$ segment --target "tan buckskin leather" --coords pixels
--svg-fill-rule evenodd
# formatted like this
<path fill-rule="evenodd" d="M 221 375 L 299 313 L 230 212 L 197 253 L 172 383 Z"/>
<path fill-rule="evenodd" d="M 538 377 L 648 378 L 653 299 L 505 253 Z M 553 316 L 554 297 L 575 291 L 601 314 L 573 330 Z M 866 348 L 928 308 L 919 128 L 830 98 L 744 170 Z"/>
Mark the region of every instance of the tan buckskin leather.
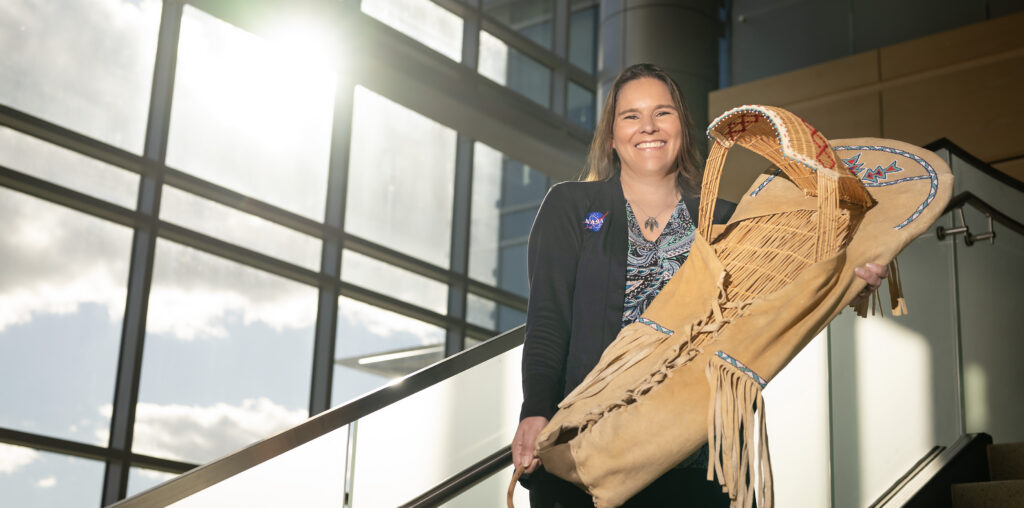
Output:
<path fill-rule="evenodd" d="M 708 442 L 711 446 L 708 480 L 718 479 L 736 507 L 750 507 L 756 494 L 759 508 L 773 508 L 771 473 L 761 389 L 867 285 L 853 271 L 868 262 L 886 264 L 939 217 L 950 199 L 953 178 L 946 163 L 929 151 L 899 141 L 868 138 L 827 141 L 814 127 L 784 109 L 765 106 L 744 106 L 728 111 L 713 122 L 708 132 L 714 143 L 705 172 L 700 214 L 701 220 L 687 261 L 648 307 L 641 320 L 623 329 L 582 384 L 568 395 L 537 441 L 537 453 L 546 469 L 590 492 L 597 508 L 617 507 Z M 710 220 L 726 151 L 735 143 L 768 158 L 779 170 L 761 175 L 744 196 L 727 226 L 712 231 Z M 894 294 L 893 308 L 902 307 L 902 295 Z"/>

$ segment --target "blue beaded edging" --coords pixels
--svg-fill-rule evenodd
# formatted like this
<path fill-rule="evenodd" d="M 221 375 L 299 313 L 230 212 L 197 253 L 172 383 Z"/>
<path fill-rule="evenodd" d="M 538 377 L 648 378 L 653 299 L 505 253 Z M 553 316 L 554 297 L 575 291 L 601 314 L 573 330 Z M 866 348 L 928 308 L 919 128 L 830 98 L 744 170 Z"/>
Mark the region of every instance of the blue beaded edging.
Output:
<path fill-rule="evenodd" d="M 861 180 L 865 187 L 884 187 L 906 182 L 928 179 L 930 180 L 930 187 L 928 195 L 923 203 L 905 220 L 892 229 L 898 230 L 902 229 L 918 218 L 934 199 L 937 193 L 938 185 L 938 176 L 933 167 L 920 157 L 914 154 L 894 148 L 885 146 L 861 146 L 837 146 L 833 148 L 837 151 L 846 150 L 862 150 L 881 151 L 905 157 L 921 165 L 928 174 L 904 178 L 880 183 Z M 756 197 L 758 193 L 779 174 L 781 170 L 777 170 L 767 178 L 749 196 Z M 840 158 L 845 163 L 845 159 Z"/>
<path fill-rule="evenodd" d="M 674 334 L 674 331 L 664 327 L 653 321 L 647 318 L 639 317 L 636 322 L 650 327 L 658 331 L 667 335 L 671 335 Z"/>
<path fill-rule="evenodd" d="M 755 381 L 763 388 L 767 386 L 767 381 L 752 370 L 739 361 L 720 350 L 719 350 L 714 354 L 721 359 L 736 368 Z"/>

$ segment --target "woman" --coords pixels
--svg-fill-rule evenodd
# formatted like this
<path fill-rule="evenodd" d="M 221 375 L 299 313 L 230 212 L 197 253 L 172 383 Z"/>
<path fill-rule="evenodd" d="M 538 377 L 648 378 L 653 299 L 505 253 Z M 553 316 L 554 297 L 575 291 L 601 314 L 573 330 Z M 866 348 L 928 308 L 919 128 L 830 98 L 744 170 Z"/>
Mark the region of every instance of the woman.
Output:
<path fill-rule="evenodd" d="M 515 464 L 525 466 L 532 507 L 594 506 L 589 496 L 573 485 L 545 472 L 533 454 L 537 436 L 557 409 L 558 402 L 584 379 L 622 327 L 636 320 L 686 259 L 697 222 L 701 169 L 692 137 L 693 125 L 676 84 L 663 70 L 651 64 L 638 64 L 625 69 L 612 84 L 592 142 L 583 181 L 552 186 L 540 209 L 530 234 L 528 254 L 530 293 L 523 358 L 524 401 L 512 449 Z M 728 498 L 718 485 L 706 481 L 707 453 L 706 446 L 629 501 L 625 506 L 658 506 L 683 503 L 701 507 L 728 506 Z M 870 264 L 856 272 L 874 289 L 886 275 L 883 266 Z M 715 206 L 714 223 L 726 222 L 736 205 L 720 199 Z"/>

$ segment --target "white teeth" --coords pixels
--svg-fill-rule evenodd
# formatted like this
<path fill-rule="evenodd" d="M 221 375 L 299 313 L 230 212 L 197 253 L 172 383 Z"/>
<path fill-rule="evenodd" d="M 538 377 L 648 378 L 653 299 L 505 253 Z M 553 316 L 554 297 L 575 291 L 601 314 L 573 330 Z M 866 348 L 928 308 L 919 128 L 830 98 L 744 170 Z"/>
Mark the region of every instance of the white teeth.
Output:
<path fill-rule="evenodd" d="M 663 141 L 653 141 L 651 142 L 646 142 L 637 144 L 636 146 L 638 149 L 642 149 L 660 147 L 666 143 Z"/>

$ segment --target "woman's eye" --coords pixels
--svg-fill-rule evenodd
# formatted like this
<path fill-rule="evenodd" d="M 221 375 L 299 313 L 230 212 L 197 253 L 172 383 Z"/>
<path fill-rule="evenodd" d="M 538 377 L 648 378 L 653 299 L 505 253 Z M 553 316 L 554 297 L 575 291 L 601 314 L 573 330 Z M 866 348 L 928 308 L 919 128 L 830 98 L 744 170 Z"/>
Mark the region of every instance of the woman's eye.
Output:
<path fill-rule="evenodd" d="M 669 111 L 660 111 L 656 113 L 656 116 L 660 117 L 662 116 L 671 115 L 671 112 Z"/>

